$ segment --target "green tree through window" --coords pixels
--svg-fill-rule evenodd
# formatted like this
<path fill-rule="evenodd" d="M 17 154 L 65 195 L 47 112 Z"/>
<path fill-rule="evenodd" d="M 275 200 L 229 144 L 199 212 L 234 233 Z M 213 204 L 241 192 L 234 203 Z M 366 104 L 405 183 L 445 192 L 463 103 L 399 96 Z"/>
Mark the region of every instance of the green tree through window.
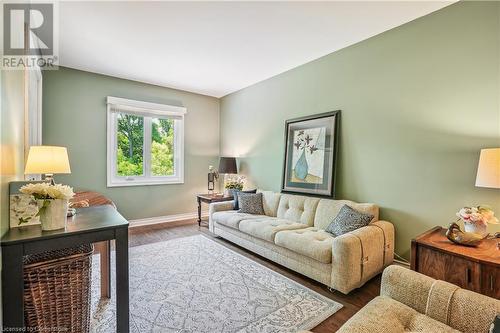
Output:
<path fill-rule="evenodd" d="M 144 164 L 144 117 L 140 116 L 131 115 L 123 113 L 119 113 L 117 117 L 118 122 L 117 141 L 117 176 L 139 176 L 144 174 L 143 170 Z M 170 119 L 156 118 L 151 118 L 151 174 L 154 176 L 170 176 L 174 174 L 174 120 Z"/>
<path fill-rule="evenodd" d="M 151 157 L 151 171 L 153 176 L 167 176 L 175 174 L 174 173 L 174 120 L 170 119 L 152 118 L 152 134 Z"/>
<path fill-rule="evenodd" d="M 144 129 L 144 118 L 139 116 L 131 115 L 123 113 L 119 113 L 117 117 L 118 121 L 117 142 L 117 174 L 120 176 L 126 176 L 143 175 L 143 151 Z"/>

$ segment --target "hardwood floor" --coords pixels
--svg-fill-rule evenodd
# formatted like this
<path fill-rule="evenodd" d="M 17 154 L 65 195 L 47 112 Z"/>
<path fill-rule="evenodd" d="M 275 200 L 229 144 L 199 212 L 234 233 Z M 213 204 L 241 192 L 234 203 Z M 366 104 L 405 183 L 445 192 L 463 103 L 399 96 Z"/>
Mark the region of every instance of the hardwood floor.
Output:
<path fill-rule="evenodd" d="M 129 246 L 136 246 L 183 237 L 202 234 L 223 245 L 293 280 L 315 291 L 344 305 L 344 307 L 312 330 L 313 332 L 324 333 L 334 332 L 363 306 L 376 296 L 379 295 L 380 287 L 380 275 L 367 282 L 363 287 L 353 291 L 349 295 L 345 295 L 337 291 L 331 292 L 323 285 L 313 280 L 292 271 L 271 261 L 257 255 L 225 240 L 212 235 L 205 226 L 198 227 L 197 222 L 193 220 L 188 220 L 158 225 L 135 227 L 130 229 L 129 242 Z"/>

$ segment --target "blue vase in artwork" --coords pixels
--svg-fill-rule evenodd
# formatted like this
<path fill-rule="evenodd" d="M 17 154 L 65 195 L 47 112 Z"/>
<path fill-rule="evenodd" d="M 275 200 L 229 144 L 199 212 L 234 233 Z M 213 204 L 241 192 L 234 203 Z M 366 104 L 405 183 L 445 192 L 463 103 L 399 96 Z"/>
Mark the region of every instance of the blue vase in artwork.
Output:
<path fill-rule="evenodd" d="M 305 150 L 304 149 L 300 157 L 295 166 L 294 171 L 296 178 L 300 179 L 301 180 L 305 180 L 306 177 L 308 173 L 308 166 L 305 154 Z"/>

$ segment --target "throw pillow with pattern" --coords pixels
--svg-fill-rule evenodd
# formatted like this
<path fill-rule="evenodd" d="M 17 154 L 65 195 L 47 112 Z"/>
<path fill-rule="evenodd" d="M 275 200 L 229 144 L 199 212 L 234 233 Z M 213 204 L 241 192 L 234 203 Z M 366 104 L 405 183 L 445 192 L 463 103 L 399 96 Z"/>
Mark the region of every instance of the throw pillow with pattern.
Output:
<path fill-rule="evenodd" d="M 239 192 L 238 195 L 239 204 L 240 208 L 238 212 L 243 213 L 259 215 L 264 215 L 263 202 L 263 197 L 262 193 L 251 194 L 247 193 L 243 193 Z"/>
<path fill-rule="evenodd" d="M 344 205 L 340 210 L 338 214 L 328 226 L 325 230 L 335 236 L 339 236 L 365 226 L 366 226 L 370 223 L 374 216 L 372 215 L 359 212 L 347 205 Z"/>
<path fill-rule="evenodd" d="M 242 193 L 246 193 L 255 194 L 257 191 L 257 189 L 253 189 L 255 190 L 248 190 L 244 191 L 236 190 L 232 190 L 233 200 L 233 210 L 239 210 L 239 203 L 238 194 Z"/>

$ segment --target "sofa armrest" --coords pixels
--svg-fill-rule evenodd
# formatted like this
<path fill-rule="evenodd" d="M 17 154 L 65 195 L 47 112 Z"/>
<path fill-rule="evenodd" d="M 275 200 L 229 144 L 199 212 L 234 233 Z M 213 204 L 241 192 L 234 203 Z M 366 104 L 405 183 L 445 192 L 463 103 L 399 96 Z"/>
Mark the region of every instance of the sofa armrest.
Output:
<path fill-rule="evenodd" d="M 209 231 L 213 232 L 214 230 L 214 224 L 212 216 L 215 212 L 232 210 L 233 209 L 234 201 L 225 201 L 223 202 L 219 202 L 211 203 L 209 206 Z"/>
<path fill-rule="evenodd" d="M 379 295 L 389 297 L 418 311 L 425 314 L 429 292 L 435 280 L 429 277 L 406 268 L 396 265 L 391 265 L 385 269 L 382 275 L 381 290 Z"/>
<path fill-rule="evenodd" d="M 337 237 L 335 237 L 332 247 L 332 266 L 331 287 L 346 294 L 352 290 L 361 286 L 367 281 L 379 273 L 387 266 L 393 262 L 394 250 L 394 229 L 392 224 L 386 221 L 377 221 L 369 225 Z"/>

